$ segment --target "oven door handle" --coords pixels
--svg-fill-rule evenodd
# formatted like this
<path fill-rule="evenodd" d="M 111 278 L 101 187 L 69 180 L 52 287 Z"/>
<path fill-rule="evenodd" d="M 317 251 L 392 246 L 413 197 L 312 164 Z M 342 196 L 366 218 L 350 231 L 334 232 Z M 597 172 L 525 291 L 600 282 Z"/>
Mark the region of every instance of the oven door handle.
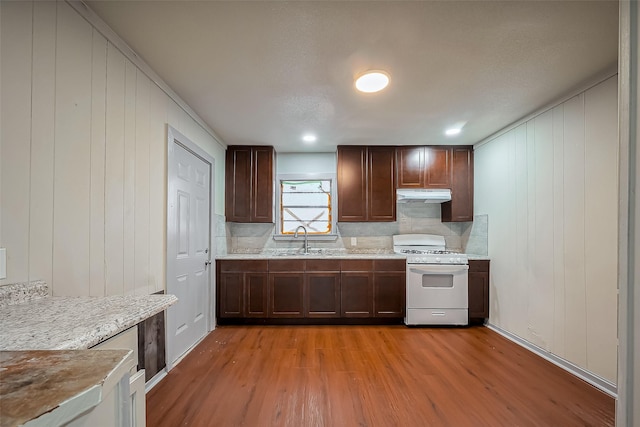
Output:
<path fill-rule="evenodd" d="M 460 274 L 464 273 L 469 269 L 468 265 L 456 265 L 455 267 L 438 265 L 434 265 L 432 266 L 419 268 L 415 267 L 409 267 L 409 272 L 411 273 L 427 275 L 432 274 Z"/>

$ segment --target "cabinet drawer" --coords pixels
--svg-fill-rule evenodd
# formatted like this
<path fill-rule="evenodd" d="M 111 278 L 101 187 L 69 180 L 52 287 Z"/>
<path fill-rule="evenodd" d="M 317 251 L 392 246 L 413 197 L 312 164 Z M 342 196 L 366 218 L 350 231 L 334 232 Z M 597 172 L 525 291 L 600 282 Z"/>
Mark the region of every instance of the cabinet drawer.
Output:
<path fill-rule="evenodd" d="M 341 260 L 341 271 L 362 271 L 369 272 L 373 271 L 373 260 L 369 259 L 357 260 L 352 259 L 348 260 Z"/>
<path fill-rule="evenodd" d="M 217 262 L 219 270 L 222 272 L 264 272 L 268 271 L 268 260 L 218 260 Z"/>
<path fill-rule="evenodd" d="M 295 259 L 283 259 L 275 260 L 271 259 L 273 260 L 269 260 L 269 272 L 287 272 L 292 271 L 301 272 L 305 270 L 305 260 Z"/>
<path fill-rule="evenodd" d="M 310 259 L 306 261 L 306 271 L 314 272 L 319 271 L 330 271 L 339 272 L 341 267 L 340 266 L 340 260 L 336 259 L 328 260 L 330 259 Z"/>
<path fill-rule="evenodd" d="M 381 260 L 374 260 L 375 271 L 396 272 L 404 272 L 406 269 L 406 261 L 403 259 L 385 259 Z"/>
<path fill-rule="evenodd" d="M 489 272 L 489 265 L 490 261 L 488 260 L 469 260 L 469 272 Z"/>

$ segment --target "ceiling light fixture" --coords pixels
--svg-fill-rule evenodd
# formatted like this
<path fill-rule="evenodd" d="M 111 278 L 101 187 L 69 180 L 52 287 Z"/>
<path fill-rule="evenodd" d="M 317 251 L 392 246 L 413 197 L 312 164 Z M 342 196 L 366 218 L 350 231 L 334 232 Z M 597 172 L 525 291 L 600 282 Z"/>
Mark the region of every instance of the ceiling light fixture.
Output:
<path fill-rule="evenodd" d="M 389 76 L 385 71 L 369 71 L 359 77 L 358 78 L 355 83 L 357 90 L 367 93 L 372 93 L 380 91 L 386 87 L 389 83 Z"/>
<path fill-rule="evenodd" d="M 457 135 L 460 134 L 465 125 L 466 125 L 467 121 L 458 121 L 460 122 L 452 123 L 449 128 L 444 131 L 445 135 L 449 137 L 452 137 Z"/>
<path fill-rule="evenodd" d="M 317 137 L 315 135 L 311 134 L 307 134 L 302 137 L 302 140 L 307 143 L 312 143 L 317 141 Z"/>

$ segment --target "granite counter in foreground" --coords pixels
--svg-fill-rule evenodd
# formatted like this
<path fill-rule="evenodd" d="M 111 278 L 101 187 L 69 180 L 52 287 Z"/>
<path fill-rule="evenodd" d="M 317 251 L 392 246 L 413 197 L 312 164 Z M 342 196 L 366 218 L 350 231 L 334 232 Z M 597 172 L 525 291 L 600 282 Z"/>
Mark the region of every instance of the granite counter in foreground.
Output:
<path fill-rule="evenodd" d="M 174 295 L 132 295 L 130 296 L 84 297 L 46 297 L 19 304 L 2 306 L 0 316 L 0 350 L 68 350 L 87 349 L 125 330 L 166 309 L 178 301 Z"/>
<path fill-rule="evenodd" d="M 2 374 L 2 385 L 0 389 L 0 426 L 14 426 L 26 424 L 46 426 L 65 425 L 100 404 L 119 381 L 136 363 L 131 350 L 92 350 L 74 351 L 26 351 L 8 352 L 0 351 L 0 370 Z M 115 420 L 103 420 L 104 425 L 115 425 Z M 112 411 L 115 418 L 116 412 Z"/>

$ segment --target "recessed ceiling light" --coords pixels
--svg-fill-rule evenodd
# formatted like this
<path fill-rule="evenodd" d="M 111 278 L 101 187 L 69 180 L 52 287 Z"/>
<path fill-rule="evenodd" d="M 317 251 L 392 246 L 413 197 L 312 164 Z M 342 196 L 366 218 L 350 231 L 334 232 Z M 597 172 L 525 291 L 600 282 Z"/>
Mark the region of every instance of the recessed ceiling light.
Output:
<path fill-rule="evenodd" d="M 315 135 L 311 134 L 307 134 L 302 137 L 302 140 L 307 143 L 312 143 L 317 141 L 317 137 Z"/>
<path fill-rule="evenodd" d="M 387 73 L 383 71 L 369 71 L 356 79 L 355 85 L 358 90 L 362 92 L 368 93 L 372 93 L 377 92 L 385 88 L 389 83 L 389 77 Z"/>

